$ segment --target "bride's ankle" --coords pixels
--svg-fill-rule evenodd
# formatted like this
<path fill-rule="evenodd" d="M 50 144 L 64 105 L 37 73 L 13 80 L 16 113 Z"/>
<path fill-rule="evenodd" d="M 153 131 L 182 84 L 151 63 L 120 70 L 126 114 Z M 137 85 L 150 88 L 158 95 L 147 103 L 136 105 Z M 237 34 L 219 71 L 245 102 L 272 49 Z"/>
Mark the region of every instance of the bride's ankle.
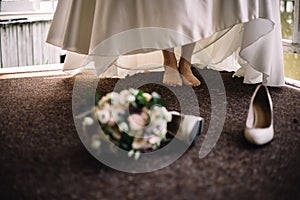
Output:
<path fill-rule="evenodd" d="M 177 63 L 176 59 L 175 61 L 170 61 L 172 60 L 166 61 L 165 59 L 164 63 L 164 67 L 168 69 L 173 69 L 178 70 Z"/>
<path fill-rule="evenodd" d="M 190 71 L 191 69 L 191 63 L 185 59 L 183 58 L 181 58 L 179 62 L 179 70 L 182 72 Z"/>

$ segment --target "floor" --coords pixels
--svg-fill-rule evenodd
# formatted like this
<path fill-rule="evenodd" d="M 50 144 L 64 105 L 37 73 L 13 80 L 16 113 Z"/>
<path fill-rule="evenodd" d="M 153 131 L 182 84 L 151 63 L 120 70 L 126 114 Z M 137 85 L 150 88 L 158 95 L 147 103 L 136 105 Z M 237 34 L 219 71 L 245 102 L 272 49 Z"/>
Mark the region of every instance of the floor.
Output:
<path fill-rule="evenodd" d="M 205 158 L 199 159 L 199 151 L 209 131 L 221 125 L 212 123 L 212 106 L 210 94 L 207 89 L 205 77 L 214 72 L 209 70 L 200 70 L 197 76 L 203 82 L 202 86 L 193 89 L 198 100 L 197 106 L 192 103 L 190 96 L 184 95 L 189 87 L 179 87 L 173 91 L 161 85 L 153 84 L 147 84 L 147 80 L 162 79 L 162 73 L 153 73 L 134 75 L 123 80 L 111 79 L 102 79 L 99 83 L 98 93 L 104 94 L 114 89 L 114 85 L 118 82 L 120 86 L 126 87 L 137 82 L 144 83 L 143 89 L 149 92 L 154 90 L 161 94 L 167 101 L 169 110 L 181 110 L 181 105 L 174 96 L 174 91 L 179 95 L 183 105 L 187 105 L 187 114 L 193 114 L 199 110 L 200 114 L 204 119 L 204 131 L 199 136 L 194 145 L 172 164 L 160 170 L 151 173 L 137 174 L 121 172 L 110 168 L 102 164 L 92 156 L 84 147 L 77 133 L 72 113 L 72 97 L 74 85 L 78 80 L 83 86 L 89 87 L 92 76 L 79 75 L 75 77 L 69 77 L 54 74 L 43 76 L 0 79 L 0 114 L 0 199 L 99 199 L 103 200 L 114 199 L 142 199 L 146 200 L 165 199 L 187 199 L 191 200 L 208 199 L 252 199 L 267 199 L 273 200 L 289 199 L 293 200 L 300 199 L 299 187 L 300 183 L 300 144 L 300 109 L 294 109 L 300 105 L 300 91 L 290 87 L 270 88 L 274 109 L 274 126 L 276 131 L 274 141 L 262 147 L 257 147 L 247 143 L 243 136 L 243 131 L 250 99 L 255 86 L 242 84 L 242 79 L 231 78 L 232 73 L 221 73 L 226 90 L 227 102 L 226 118 L 220 138 L 211 152 Z"/>

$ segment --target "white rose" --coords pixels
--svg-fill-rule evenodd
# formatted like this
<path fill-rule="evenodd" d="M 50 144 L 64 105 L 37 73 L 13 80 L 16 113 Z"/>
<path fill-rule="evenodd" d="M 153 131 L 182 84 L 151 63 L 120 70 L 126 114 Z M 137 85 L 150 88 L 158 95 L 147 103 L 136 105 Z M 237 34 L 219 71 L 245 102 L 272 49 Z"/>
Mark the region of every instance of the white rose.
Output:
<path fill-rule="evenodd" d="M 148 102 L 151 100 L 152 96 L 148 93 L 143 93 L 143 95 L 146 99 L 147 103 Z"/>
<path fill-rule="evenodd" d="M 119 108 L 114 108 L 116 109 L 112 109 L 112 117 L 115 122 L 118 122 L 123 120 L 122 117 L 123 114 L 124 116 L 125 112 L 123 109 Z"/>
<path fill-rule="evenodd" d="M 162 139 L 161 137 L 155 136 L 151 136 L 149 139 L 149 143 L 152 144 L 158 144 L 159 145 Z"/>
<path fill-rule="evenodd" d="M 83 123 L 84 126 L 89 126 L 93 124 L 94 122 L 94 120 L 90 117 L 85 117 L 82 123 Z"/>
<path fill-rule="evenodd" d="M 111 101 L 112 105 L 119 105 L 120 104 L 119 100 L 120 102 L 120 95 L 118 93 L 114 92 L 112 92 L 111 97 Z"/>
<path fill-rule="evenodd" d="M 131 92 L 135 97 L 139 92 L 139 90 L 131 88 L 129 90 L 130 94 Z"/>
<path fill-rule="evenodd" d="M 166 118 L 167 122 L 171 122 L 172 120 L 172 114 L 169 112 L 166 113 Z"/>
<path fill-rule="evenodd" d="M 134 95 L 130 94 L 127 98 L 128 103 L 131 103 L 135 101 L 136 99 Z"/>
<path fill-rule="evenodd" d="M 101 122 L 99 123 L 105 124 L 109 122 L 110 118 L 110 114 L 109 110 L 97 110 L 96 113 L 95 112 L 97 119 Z"/>
<path fill-rule="evenodd" d="M 152 110 L 151 114 L 152 118 L 161 118 L 166 119 L 167 122 L 170 122 L 172 120 L 172 116 L 171 114 L 165 107 L 161 106 L 154 106 L 152 109 Z"/>
<path fill-rule="evenodd" d="M 92 140 L 91 147 L 94 149 L 99 149 L 101 145 L 101 141 L 97 139 L 93 139 L 95 140 Z"/>
<path fill-rule="evenodd" d="M 172 115 L 165 107 L 161 107 L 160 110 L 161 116 L 165 119 L 166 119 L 167 122 L 170 122 L 172 119 Z"/>
<path fill-rule="evenodd" d="M 119 101 L 120 104 L 124 106 L 128 104 L 129 103 L 128 98 L 131 94 L 130 93 L 128 90 L 123 90 L 122 92 L 121 90 Z"/>
<path fill-rule="evenodd" d="M 152 94 L 151 94 L 153 98 L 160 98 L 161 96 L 156 92 L 152 92 Z"/>
<path fill-rule="evenodd" d="M 161 108 L 163 107 L 156 105 L 152 107 L 151 112 L 151 117 L 154 118 L 160 118 L 161 116 L 162 111 Z"/>
<path fill-rule="evenodd" d="M 118 122 L 118 127 L 121 132 L 123 132 L 127 133 L 129 131 L 129 127 L 128 127 L 127 123 L 123 122 L 119 123 Z"/>
<path fill-rule="evenodd" d="M 123 97 L 127 97 L 130 93 L 128 90 L 124 90 L 120 92 L 120 96 Z"/>
<path fill-rule="evenodd" d="M 159 120 L 156 120 L 152 122 L 151 121 L 152 132 L 153 134 L 158 135 L 165 135 L 165 134 L 167 131 L 167 124 L 166 120 L 162 119 L 157 119 Z"/>

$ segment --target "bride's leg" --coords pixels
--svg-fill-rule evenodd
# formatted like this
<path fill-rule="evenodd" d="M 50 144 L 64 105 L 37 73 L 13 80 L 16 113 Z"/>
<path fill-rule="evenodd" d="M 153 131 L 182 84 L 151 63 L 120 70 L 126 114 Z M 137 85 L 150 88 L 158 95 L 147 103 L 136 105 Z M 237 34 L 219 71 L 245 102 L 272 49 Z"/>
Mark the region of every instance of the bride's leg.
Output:
<path fill-rule="evenodd" d="M 179 69 L 181 74 L 183 75 L 184 79 L 183 79 L 186 84 L 189 85 L 194 86 L 198 86 L 202 83 L 193 75 L 191 68 L 191 58 L 195 45 L 195 43 L 191 43 L 182 47 L 182 55 L 179 64 Z"/>
<path fill-rule="evenodd" d="M 178 70 L 176 57 L 174 53 L 174 49 L 168 49 L 162 51 L 164 59 L 164 66 L 165 70 L 163 78 L 163 83 L 172 86 L 180 86 L 182 85 L 182 81 Z"/>

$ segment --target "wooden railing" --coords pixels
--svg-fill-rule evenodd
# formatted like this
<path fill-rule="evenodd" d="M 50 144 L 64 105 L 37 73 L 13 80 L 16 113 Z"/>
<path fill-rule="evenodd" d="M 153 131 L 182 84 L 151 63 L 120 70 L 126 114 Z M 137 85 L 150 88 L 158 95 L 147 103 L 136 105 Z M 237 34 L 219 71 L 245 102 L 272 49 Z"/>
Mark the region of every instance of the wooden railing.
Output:
<path fill-rule="evenodd" d="M 33 65 L 52 64 L 60 63 L 60 57 L 62 53 L 59 49 L 53 46 L 46 43 L 45 42 L 48 31 L 50 27 L 51 21 L 50 19 L 39 19 L 29 20 L 25 18 L 21 19 L 9 20 L 2 20 L 0 23 L 0 58 L 1 68 L 2 68 Z"/>

